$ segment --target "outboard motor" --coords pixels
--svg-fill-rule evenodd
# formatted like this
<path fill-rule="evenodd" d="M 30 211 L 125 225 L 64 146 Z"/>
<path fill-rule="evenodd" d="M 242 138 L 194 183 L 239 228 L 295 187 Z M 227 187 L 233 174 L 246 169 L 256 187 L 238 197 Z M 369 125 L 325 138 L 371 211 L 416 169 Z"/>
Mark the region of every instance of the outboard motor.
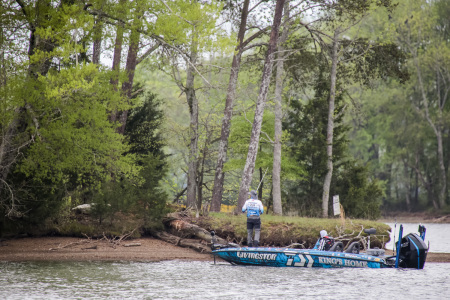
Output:
<path fill-rule="evenodd" d="M 428 248 L 422 238 L 418 234 L 414 233 L 410 233 L 401 239 L 401 245 L 398 257 L 398 266 L 402 268 L 408 268 L 423 269 L 427 256 Z"/>

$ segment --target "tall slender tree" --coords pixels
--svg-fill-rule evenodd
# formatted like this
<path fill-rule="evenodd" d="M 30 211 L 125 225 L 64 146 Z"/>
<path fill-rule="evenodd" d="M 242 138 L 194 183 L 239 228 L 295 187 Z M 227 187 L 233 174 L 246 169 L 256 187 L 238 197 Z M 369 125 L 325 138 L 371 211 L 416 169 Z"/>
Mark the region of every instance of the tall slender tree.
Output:
<path fill-rule="evenodd" d="M 242 207 L 247 197 L 254 170 L 256 158 L 258 151 L 263 114 L 271 77 L 275 52 L 278 40 L 278 35 L 282 17 L 285 0 L 277 0 L 276 2 L 272 28 L 269 41 L 269 45 L 266 54 L 266 58 L 264 64 L 260 86 L 252 129 L 246 162 L 244 168 L 239 193 L 237 209 L 239 211 Z"/>
<path fill-rule="evenodd" d="M 284 17 L 283 31 L 278 42 L 278 49 L 276 67 L 275 105 L 275 128 L 274 149 L 273 160 L 272 183 L 273 207 L 273 211 L 275 215 L 283 215 L 281 195 L 281 162 L 282 152 L 281 154 L 282 147 L 281 143 L 282 131 L 282 98 L 283 88 L 284 66 L 284 58 L 286 55 L 284 49 L 284 43 L 287 41 L 290 24 L 290 15 L 289 0 L 287 0 L 284 9 L 285 10 Z"/>
<path fill-rule="evenodd" d="M 236 47 L 233 57 L 230 76 L 228 85 L 223 119 L 222 120 L 222 126 L 218 152 L 218 156 L 216 166 L 214 183 L 210 211 L 220 211 L 224 180 L 225 175 L 223 171 L 223 166 L 226 160 L 226 157 L 228 145 L 228 140 L 230 133 L 232 113 L 233 111 L 233 105 L 238 77 L 243 49 L 244 38 L 246 30 L 249 5 L 250 0 L 245 0 L 242 7 L 240 25 L 237 40 L 238 45 Z"/>

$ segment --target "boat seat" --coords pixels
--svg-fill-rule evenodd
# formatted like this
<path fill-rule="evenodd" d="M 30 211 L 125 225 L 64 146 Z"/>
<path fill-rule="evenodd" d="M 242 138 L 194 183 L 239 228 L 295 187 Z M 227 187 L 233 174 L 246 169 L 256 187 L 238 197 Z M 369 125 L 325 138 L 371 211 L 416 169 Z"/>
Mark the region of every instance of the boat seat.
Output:
<path fill-rule="evenodd" d="M 359 254 L 360 249 L 360 245 L 359 241 L 354 241 L 356 242 L 351 243 L 344 252 L 347 253 Z"/>
<path fill-rule="evenodd" d="M 335 242 L 333 246 L 327 251 L 338 252 L 342 252 L 344 248 L 344 246 L 342 242 Z"/>

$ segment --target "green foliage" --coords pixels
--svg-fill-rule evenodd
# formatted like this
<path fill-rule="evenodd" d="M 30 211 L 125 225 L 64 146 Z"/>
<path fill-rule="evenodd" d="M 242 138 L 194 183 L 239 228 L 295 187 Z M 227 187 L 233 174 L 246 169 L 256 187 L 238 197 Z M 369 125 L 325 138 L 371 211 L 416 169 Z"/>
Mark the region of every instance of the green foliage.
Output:
<path fill-rule="evenodd" d="M 380 217 L 380 209 L 383 195 L 382 188 L 377 180 L 371 181 L 368 179 L 370 175 L 369 175 L 367 167 L 358 165 L 348 164 L 343 171 L 338 174 L 333 185 L 332 194 L 335 195 L 339 195 L 340 201 L 343 206 L 346 216 L 347 217 L 362 219 L 370 219 L 375 220 Z"/>
<path fill-rule="evenodd" d="M 166 202 L 168 197 L 162 186 L 162 181 L 166 174 L 167 170 L 166 156 L 163 151 L 165 142 L 161 134 L 161 128 L 164 117 L 162 110 L 162 101 L 156 98 L 156 95 L 149 93 L 144 96 L 142 105 L 133 108 L 127 121 L 125 133 L 126 137 L 130 144 L 130 152 L 138 155 L 138 163 L 142 167 L 140 175 L 144 179 L 143 183 L 135 188 L 136 197 L 135 204 L 136 213 L 141 216 L 146 223 L 157 220 L 167 213 Z"/>
<path fill-rule="evenodd" d="M 242 115 L 234 117 L 233 119 L 229 141 L 229 147 L 235 159 L 230 159 L 225 165 L 224 171 L 227 171 L 235 169 L 243 169 L 248 149 L 248 145 L 250 138 L 252 127 L 252 123 L 254 116 L 253 112 L 248 113 L 244 112 Z M 269 111 L 264 111 L 261 133 L 260 147 L 255 165 L 255 169 L 261 167 L 265 168 L 272 166 L 272 146 L 271 141 L 273 140 L 274 132 L 274 114 Z"/>
<path fill-rule="evenodd" d="M 284 182 L 285 187 L 283 196 L 286 200 L 286 208 L 299 211 L 300 214 L 306 216 L 314 216 L 319 215 L 321 208 L 321 199 L 323 183 L 327 171 L 326 162 L 326 141 L 328 113 L 328 105 L 327 92 L 329 89 L 327 83 L 320 74 L 316 90 L 316 97 L 312 100 L 304 104 L 300 100 L 292 101 L 285 121 L 282 127 L 289 133 L 288 148 L 288 154 L 304 172 L 304 174 L 299 174 L 298 179 Z M 347 141 L 346 134 L 349 128 L 342 124 L 342 114 L 338 114 L 343 108 L 343 102 L 342 93 L 336 97 L 336 115 L 333 142 L 333 156 L 334 172 L 338 172 L 343 163 L 348 159 L 346 152 L 347 148 Z"/>
<path fill-rule="evenodd" d="M 18 1 L 3 1 L 0 7 L 0 140 L 0 162 L 0 225 L 3 231 L 24 232 L 44 222 L 57 222 L 61 232 L 89 231 L 68 221 L 64 229 L 57 219 L 65 219 L 71 205 L 95 202 L 94 215 L 103 225 L 126 213 L 152 226 L 166 211 L 167 194 L 162 181 L 171 182 L 171 192 L 178 193 L 185 185 L 184 169 L 189 143 L 189 113 L 180 93 L 186 78 L 186 65 L 180 66 L 193 44 L 198 57 L 195 84 L 199 105 L 199 154 L 204 196 L 210 193 L 215 162 L 216 141 L 219 136 L 231 55 L 236 43 L 235 32 L 227 33 L 216 20 L 232 18 L 232 32 L 238 22 L 240 3 L 229 1 L 120 1 L 92 0 L 87 7 L 79 1 L 23 1 L 23 10 Z M 449 131 L 448 71 L 450 67 L 448 1 L 405 0 L 395 4 L 389 0 L 341 0 L 328 2 L 316 1 L 323 22 L 315 28 L 329 34 L 334 28 L 354 26 L 342 36 L 339 62 L 334 149 L 334 175 L 331 190 L 340 195 L 347 215 L 353 217 L 377 218 L 381 199 L 384 209 L 424 209 L 432 207 L 442 185 L 436 129 L 440 130 L 443 142 L 444 168 L 448 176 L 450 146 Z M 326 158 L 325 146 L 329 73 L 327 37 L 320 43 L 303 27 L 291 33 L 285 48 L 289 53 L 286 62 L 286 101 L 290 105 L 283 136 L 282 183 L 284 206 L 297 209 L 304 215 L 315 215 L 319 212 Z M 140 28 L 140 45 L 153 45 L 155 36 L 163 38 L 169 47 L 161 47 L 148 58 L 146 66 L 135 77 L 164 98 L 164 102 L 149 94 L 129 102 L 111 84 L 112 73 L 105 66 L 90 64 L 94 39 L 102 38 L 102 57 L 108 57 L 113 49 L 117 21 L 124 26 L 124 54 L 132 29 Z M 258 82 L 265 45 L 246 51 L 239 79 L 229 146 L 224 202 L 231 203 L 236 200 L 239 180 L 247 151 L 253 115 L 253 105 L 258 93 Z M 256 170 L 268 171 L 263 183 L 269 187 L 272 164 L 273 115 L 269 103 L 265 112 Z M 130 110 L 124 137 L 116 133 L 117 125 L 109 121 L 111 112 Z M 249 26 L 269 24 L 268 13 L 273 3 L 267 2 Z M 445 204 L 449 203 L 450 180 L 446 178 Z M 120 71 L 119 82 L 126 80 L 128 74 Z M 353 156 L 362 161 L 361 165 L 350 158 L 348 148 Z M 266 37 L 262 36 L 251 43 L 265 42 Z M 343 111 L 347 94 L 351 100 Z M 254 176 L 254 187 L 259 183 L 260 177 Z M 106 15 L 91 15 L 102 10 Z M 166 71 L 167 77 L 154 69 Z M 264 198 L 270 197 L 265 187 Z"/>
<path fill-rule="evenodd" d="M 28 91 L 32 92 L 33 97 L 28 97 L 28 102 L 43 116 L 39 121 L 39 135 L 29 149 L 26 156 L 22 162 L 19 170 L 27 176 L 32 176 L 37 180 L 43 180 L 50 179 L 56 183 L 67 179 L 67 173 L 75 180 L 74 184 L 93 185 L 108 178 L 113 174 L 123 174 L 130 177 L 137 176 L 138 169 L 133 166 L 135 158 L 131 155 L 123 156 L 127 148 L 120 135 L 116 133 L 113 125 L 108 120 L 108 115 L 111 108 L 117 108 L 121 100 L 118 95 L 110 90 L 108 84 L 108 77 L 98 72 L 94 65 L 89 65 L 81 68 L 76 67 L 61 71 L 57 74 L 53 72 L 46 77 L 39 77 L 40 89 L 41 93 L 33 92 L 33 87 L 28 86 Z"/>
<path fill-rule="evenodd" d="M 381 79 L 385 80 L 390 77 L 399 79 L 400 83 L 404 83 L 408 80 L 410 75 L 408 72 L 406 62 L 406 53 L 400 49 L 393 43 L 374 43 L 362 38 L 354 40 L 346 40 L 342 41 L 342 46 L 348 50 L 344 52 L 343 58 L 352 62 L 350 65 L 341 64 L 338 71 L 341 77 L 346 78 L 346 81 L 352 82 L 349 80 L 351 79 L 369 86 L 375 79 Z"/>
<path fill-rule="evenodd" d="M 378 11 L 363 27 L 371 39 L 381 39 L 384 43 L 396 43 L 399 49 L 405 52 L 407 59 L 404 64 L 408 69 L 410 79 L 402 85 L 392 79 L 384 83 L 377 82 L 373 91 L 354 88 L 353 96 L 360 97 L 359 115 L 353 116 L 354 128 L 350 149 L 354 155 L 368 165 L 373 176 L 385 182 L 383 205 L 384 210 L 405 210 L 414 211 L 423 210 L 427 207 L 437 207 L 443 179 L 438 154 L 438 145 L 437 130 L 441 130 L 443 140 L 448 139 L 448 122 L 449 110 L 448 94 L 442 92 L 442 85 L 448 86 L 448 76 L 444 78 L 441 74 L 448 73 L 449 67 L 449 53 L 448 32 L 445 26 L 449 17 L 442 17 L 448 10 L 448 1 L 402 1 L 394 12 L 388 16 Z M 444 141 L 442 150 L 447 154 L 449 144 Z M 448 191 L 449 179 L 447 178 L 447 193 L 444 202 L 448 204 Z M 448 169 L 449 161 L 446 157 L 443 167 Z"/>
<path fill-rule="evenodd" d="M 164 115 L 162 109 L 163 101 L 158 100 L 155 94 L 150 93 L 145 95 L 142 105 L 137 106 L 131 110 L 129 116 L 125 130 L 125 135 L 130 147 L 129 153 L 132 153 L 140 155 L 146 155 L 151 153 L 156 156 L 164 156 L 162 149 L 165 145 L 160 131 L 164 120 Z"/>

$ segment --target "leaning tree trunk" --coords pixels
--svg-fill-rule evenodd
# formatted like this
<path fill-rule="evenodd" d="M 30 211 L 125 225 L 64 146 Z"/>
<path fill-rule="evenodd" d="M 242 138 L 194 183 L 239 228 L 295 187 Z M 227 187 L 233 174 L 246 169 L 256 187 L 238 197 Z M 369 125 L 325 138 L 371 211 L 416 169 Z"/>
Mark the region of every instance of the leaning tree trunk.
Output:
<path fill-rule="evenodd" d="M 190 142 L 188 162 L 187 194 L 187 207 L 195 207 L 197 211 L 202 208 L 196 206 L 197 177 L 198 130 L 198 101 L 196 97 L 194 85 L 195 74 L 194 65 L 196 64 L 197 58 L 198 44 L 194 35 L 191 46 L 189 60 L 188 65 L 185 91 L 187 100 L 189 106 L 190 120 L 190 128 L 189 132 L 190 136 Z"/>
<path fill-rule="evenodd" d="M 277 46 L 278 34 L 281 22 L 283 7 L 286 0 L 277 0 L 275 10 L 274 19 L 265 61 L 262 76 L 259 93 L 257 100 L 255 113 L 247 157 L 240 186 L 239 196 L 238 200 L 237 211 L 240 211 L 247 197 L 247 195 L 251 182 L 258 150 L 259 140 L 262 123 L 264 108 L 270 82 L 270 78 L 272 73 L 273 61 L 274 53 Z"/>
<path fill-rule="evenodd" d="M 337 64 L 338 56 L 338 50 L 339 44 L 338 40 L 339 32 L 339 28 L 335 32 L 332 47 L 332 52 L 331 56 L 332 62 L 330 80 L 330 85 L 329 106 L 328 115 L 327 136 L 326 140 L 327 150 L 327 174 L 326 174 L 323 186 L 322 205 L 322 216 L 327 219 L 328 213 L 329 195 L 330 187 L 333 171 L 333 162 L 332 158 L 333 144 L 334 118 L 335 101 Z"/>
<path fill-rule="evenodd" d="M 284 49 L 283 45 L 287 39 L 289 27 L 289 1 L 286 1 L 285 8 L 285 22 L 283 27 L 283 31 L 278 42 L 278 51 L 276 69 L 275 103 L 275 136 L 274 147 L 273 162 L 272 179 L 273 213 L 276 215 L 282 215 L 281 186 L 281 154 L 282 150 L 281 148 L 282 126 L 282 95 L 283 87 L 284 65 Z"/>
<path fill-rule="evenodd" d="M 221 207 L 221 201 L 223 193 L 224 175 L 223 168 L 226 158 L 228 144 L 228 140 L 230 132 L 233 108 L 233 104 L 235 97 L 236 86 L 239 73 L 242 51 L 242 45 L 246 29 L 247 19 L 248 14 L 249 0 L 245 0 L 242 11 L 241 20 L 238 36 L 238 43 L 233 58 L 229 82 L 227 90 L 226 100 L 224 112 L 224 116 L 222 120 L 222 124 L 221 135 L 219 144 L 218 155 L 215 173 L 214 185 L 212 195 L 210 212 L 211 211 L 219 212 Z"/>
<path fill-rule="evenodd" d="M 122 94 L 129 100 L 131 97 L 132 88 L 134 80 L 134 76 L 137 63 L 137 55 L 139 48 L 140 33 L 136 30 L 132 30 L 130 38 L 130 41 L 127 58 L 126 68 L 125 68 L 127 76 L 127 80 L 123 82 L 122 87 Z M 123 110 L 125 111 L 120 112 L 119 117 L 120 126 L 117 130 L 117 132 L 123 135 L 125 131 L 125 127 L 128 115 L 128 110 Z M 138 20 L 138 18 L 135 19 Z"/>

